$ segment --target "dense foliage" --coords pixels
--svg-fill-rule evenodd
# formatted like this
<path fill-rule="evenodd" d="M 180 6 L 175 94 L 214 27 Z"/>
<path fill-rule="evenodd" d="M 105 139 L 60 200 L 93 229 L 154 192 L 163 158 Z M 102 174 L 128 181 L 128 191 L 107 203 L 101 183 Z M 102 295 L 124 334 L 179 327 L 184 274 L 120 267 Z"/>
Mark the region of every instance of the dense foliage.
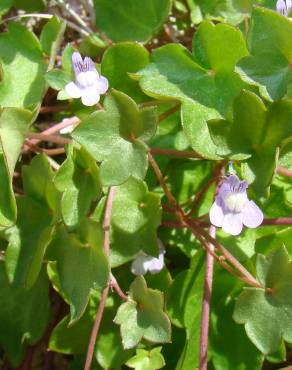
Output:
<path fill-rule="evenodd" d="M 289 1 L 261 0 L 71 0 L 0 0 L 0 7 L 0 271 L 0 368 L 5 369 L 132 369 L 206 370 L 241 370 L 279 369 L 292 364 L 292 40 L 292 21 L 289 17 Z"/>

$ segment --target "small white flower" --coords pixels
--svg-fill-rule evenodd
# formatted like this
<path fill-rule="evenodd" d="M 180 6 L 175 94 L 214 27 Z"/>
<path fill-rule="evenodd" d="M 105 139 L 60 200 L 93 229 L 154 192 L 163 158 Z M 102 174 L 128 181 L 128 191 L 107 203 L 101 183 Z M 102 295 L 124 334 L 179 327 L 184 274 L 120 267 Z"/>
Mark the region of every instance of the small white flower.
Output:
<path fill-rule="evenodd" d="M 288 17 L 289 14 L 292 7 L 292 0 L 278 0 L 276 4 L 276 8 L 277 12 L 283 15 L 284 16 Z"/>
<path fill-rule="evenodd" d="M 70 82 L 65 86 L 65 90 L 67 94 L 70 98 L 81 98 L 83 104 L 87 106 L 92 106 L 96 104 L 100 99 L 100 94 L 105 94 L 108 89 L 108 80 L 104 77 L 99 75 L 91 58 L 87 57 L 83 60 L 79 52 L 74 52 L 72 56 L 72 62 L 75 75 L 75 82 Z"/>
<path fill-rule="evenodd" d="M 148 255 L 142 251 L 139 252 L 133 261 L 131 267 L 131 272 L 136 275 L 145 275 L 148 271 L 152 274 L 156 274 L 158 273 L 163 269 L 164 265 L 164 258 L 165 250 L 163 245 L 161 241 L 160 240 L 158 241 L 159 245 L 159 254 L 158 258 Z"/>
<path fill-rule="evenodd" d="M 223 183 L 219 189 L 218 193 L 212 206 L 209 213 L 210 220 L 213 225 L 217 227 L 221 227 L 227 233 L 233 235 L 239 235 L 243 229 L 243 225 L 249 228 L 255 228 L 262 224 L 263 218 L 263 213 L 259 207 L 252 201 L 248 199 L 246 190 L 249 184 L 245 181 L 240 181 L 236 175 L 230 175 Z"/>

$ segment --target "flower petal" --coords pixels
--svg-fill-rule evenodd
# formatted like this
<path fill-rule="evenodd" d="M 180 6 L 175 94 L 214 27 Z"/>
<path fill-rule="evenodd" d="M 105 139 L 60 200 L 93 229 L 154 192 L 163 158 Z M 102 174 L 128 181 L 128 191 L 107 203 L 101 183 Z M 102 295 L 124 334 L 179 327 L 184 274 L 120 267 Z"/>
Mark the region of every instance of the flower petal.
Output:
<path fill-rule="evenodd" d="M 90 57 L 85 57 L 83 62 L 84 66 L 85 72 L 88 71 L 93 71 L 97 73 L 98 76 L 98 74 L 96 70 L 95 64 L 94 63 Z"/>
<path fill-rule="evenodd" d="M 255 228 L 259 226 L 263 221 L 263 213 L 259 207 L 252 201 L 248 201 L 242 211 L 242 216 L 243 224 L 247 227 L 251 228 Z"/>
<path fill-rule="evenodd" d="M 151 274 L 156 274 L 160 272 L 163 269 L 164 265 L 164 253 L 160 253 L 158 258 L 153 257 L 151 260 L 149 260 L 147 264 L 148 270 Z"/>
<path fill-rule="evenodd" d="M 210 210 L 209 215 L 210 221 L 214 226 L 221 227 L 223 222 L 224 214 L 221 204 L 220 200 L 217 197 Z"/>
<path fill-rule="evenodd" d="M 96 83 L 96 84 L 99 94 L 105 94 L 108 89 L 109 85 L 107 78 L 103 77 L 105 76 L 100 76 Z"/>
<path fill-rule="evenodd" d="M 76 76 L 83 71 L 83 60 L 79 52 L 74 52 L 72 55 L 72 62 L 75 75 Z"/>
<path fill-rule="evenodd" d="M 242 217 L 241 213 L 227 213 L 229 214 L 225 214 L 224 217 L 222 227 L 223 231 L 224 231 L 229 234 L 234 235 L 239 235 L 242 230 L 243 226 Z"/>
<path fill-rule="evenodd" d="M 85 106 L 92 106 L 96 104 L 100 99 L 100 95 L 96 88 L 93 86 L 89 86 L 91 87 L 87 87 L 82 90 L 82 94 L 81 98 L 82 102 Z"/>
<path fill-rule="evenodd" d="M 136 275 L 145 275 L 147 271 L 147 267 L 145 265 L 145 259 L 146 257 L 146 261 L 148 256 L 143 252 L 139 252 L 135 259 L 133 261 L 131 265 L 131 272 Z"/>
<path fill-rule="evenodd" d="M 65 87 L 65 91 L 70 98 L 80 98 L 81 96 L 81 91 L 79 87 L 73 82 L 69 82 Z"/>

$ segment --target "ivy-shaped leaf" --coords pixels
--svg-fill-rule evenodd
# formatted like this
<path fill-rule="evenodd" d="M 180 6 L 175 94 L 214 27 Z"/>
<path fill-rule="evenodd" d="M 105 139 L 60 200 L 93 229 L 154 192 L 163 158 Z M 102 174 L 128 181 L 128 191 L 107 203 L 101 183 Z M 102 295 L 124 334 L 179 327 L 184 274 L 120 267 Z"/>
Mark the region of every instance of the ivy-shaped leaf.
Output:
<path fill-rule="evenodd" d="M 17 108 L 5 108 L 0 111 L 0 179 L 1 183 L 0 202 L 0 226 L 9 226 L 15 222 L 16 218 L 16 204 L 12 184 L 12 180 L 15 166 L 17 162 L 25 137 L 26 132 L 27 132 L 32 119 L 32 116 L 30 112 L 26 110 Z"/>
<path fill-rule="evenodd" d="M 66 354 L 82 354 L 86 352 L 88 344 L 83 338 L 89 338 L 95 318 L 100 300 L 97 294 L 93 294 L 91 298 L 84 314 L 74 325 L 69 325 L 70 321 L 70 315 L 65 316 L 57 325 L 54 329 L 50 338 L 49 349 L 56 352 Z M 95 346 L 95 357 L 99 364 L 104 368 L 114 368 L 120 366 L 132 356 L 134 350 L 129 350 L 125 351 L 122 346 L 121 339 L 119 335 L 118 328 L 113 322 L 117 307 L 120 302 L 119 297 L 110 293 L 106 301 L 106 305 L 101 325 Z"/>
<path fill-rule="evenodd" d="M 283 246 L 266 256 L 259 254 L 257 260 L 257 276 L 260 282 L 263 285 L 263 289 L 255 288 L 245 288 L 238 299 L 233 316 L 236 322 L 240 324 L 244 324 L 247 335 L 259 350 L 264 354 L 271 354 L 279 350 L 282 340 L 292 342 L 292 298 L 291 294 L 292 286 L 292 265 L 285 247 Z"/>
<path fill-rule="evenodd" d="M 207 125 L 207 120 L 214 119 L 227 115 L 234 98 L 244 86 L 238 75 L 234 73 L 234 66 L 240 59 L 248 54 L 243 36 L 240 31 L 226 24 L 214 25 L 206 20 L 199 28 L 195 34 L 193 44 L 193 55 L 188 50 L 179 44 L 170 44 L 159 48 L 153 51 L 151 57 L 152 62 L 144 69 L 135 75 L 140 81 L 141 87 L 148 95 L 165 99 L 173 98 L 178 99 L 182 102 L 182 122 L 184 130 L 193 148 L 206 158 L 218 159 L 215 146 L 211 140 Z"/>
<path fill-rule="evenodd" d="M 123 43 L 115 44 L 107 49 L 103 56 L 101 67 L 101 74 L 107 78 L 111 87 L 121 91 L 132 97 L 137 102 L 143 101 L 147 100 L 147 96 L 142 92 L 137 81 L 130 78 L 129 73 L 134 73 L 143 68 L 149 63 L 149 53 L 146 48 L 139 44 L 134 42 L 125 42 Z"/>
<path fill-rule="evenodd" d="M 96 200 L 101 191 L 99 180 L 99 171 L 95 161 L 82 147 L 80 150 L 70 147 L 68 150 L 68 156 L 56 174 L 54 180 L 54 182 L 58 190 L 63 193 L 61 201 L 61 209 L 64 222 L 69 226 L 74 226 L 84 218 L 89 210 L 92 202 Z"/>
<path fill-rule="evenodd" d="M 292 102 L 289 100 L 283 100 L 273 103 L 267 110 L 261 99 L 254 93 L 243 90 L 239 96 L 234 100 L 233 115 L 233 122 L 218 120 L 209 122 L 209 129 L 215 144 L 217 145 L 217 153 L 222 156 L 231 159 L 243 160 L 248 159 L 243 166 L 244 175 L 258 193 L 263 193 L 271 183 L 276 165 L 277 152 L 284 142 L 292 136 L 292 127 L 291 123 L 292 115 Z"/>
<path fill-rule="evenodd" d="M 147 288 L 145 280 L 142 276 L 138 276 L 130 286 L 129 296 L 129 300 L 121 305 L 114 320 L 115 323 L 120 325 L 123 347 L 127 349 L 134 347 L 140 342 L 142 338 L 155 343 L 163 343 L 170 342 L 171 338 L 171 327 L 170 322 L 167 316 L 163 311 L 163 295 L 160 291 Z"/>
<path fill-rule="evenodd" d="M 35 282 L 40 272 L 46 249 L 51 239 L 54 229 L 54 225 L 58 216 L 59 194 L 53 184 L 53 172 L 47 159 L 44 155 L 37 155 L 28 166 L 23 167 L 23 182 L 25 195 L 17 198 L 18 214 L 16 225 L 12 228 L 7 230 L 7 236 L 9 243 L 6 253 L 6 257 L 5 261 L 9 279 L 16 284 L 24 285 L 28 287 L 32 286 Z"/>
<path fill-rule="evenodd" d="M 160 197 L 156 194 L 148 191 L 147 185 L 140 180 L 131 177 L 126 183 L 118 187 L 113 205 L 111 223 L 111 262 L 112 266 L 118 266 L 132 259 L 141 249 L 148 254 L 153 255 L 158 255 L 157 229 L 160 224 L 161 220 Z"/>
<path fill-rule="evenodd" d="M 78 227 L 75 233 L 68 233 L 64 227 L 59 227 L 51 242 L 48 258 L 52 261 L 56 261 L 55 268 L 52 266 L 50 277 L 55 287 L 65 298 L 70 304 L 70 325 L 76 321 L 83 315 L 93 290 L 99 290 L 105 287 L 108 281 L 109 273 L 109 266 L 108 261 L 102 249 L 103 241 L 103 232 L 101 226 L 93 221 L 89 220 L 84 220 Z"/>
<path fill-rule="evenodd" d="M 286 93 L 291 84 L 291 79 L 292 75 L 291 68 L 292 40 L 287 35 L 291 34 L 292 30 L 292 24 L 290 20 L 271 10 L 258 7 L 253 10 L 251 25 L 249 35 L 249 47 L 251 55 L 244 58 L 237 65 L 236 70 L 245 82 L 258 86 L 261 94 L 265 98 L 269 100 L 276 100 L 282 98 Z"/>
<path fill-rule="evenodd" d="M 127 366 L 136 370 L 156 370 L 160 369 L 165 366 L 165 362 L 161 352 L 162 347 L 157 347 L 148 351 L 143 349 L 137 349 L 136 351 L 136 355 L 127 361 L 126 364 Z"/>
<path fill-rule="evenodd" d="M 143 140 L 149 140 L 154 134 L 156 129 L 157 119 L 156 110 L 152 107 L 147 107 L 139 110 L 138 107 L 132 99 L 123 93 L 117 91 L 113 91 L 105 100 L 105 111 L 95 112 L 86 119 L 81 122 L 72 134 L 73 138 L 82 145 L 98 162 L 102 162 L 100 168 L 100 175 L 102 184 L 106 186 L 113 185 L 118 185 L 126 181 L 130 176 L 134 176 L 143 179 L 145 176 L 148 164 L 147 157 L 147 150 Z"/>

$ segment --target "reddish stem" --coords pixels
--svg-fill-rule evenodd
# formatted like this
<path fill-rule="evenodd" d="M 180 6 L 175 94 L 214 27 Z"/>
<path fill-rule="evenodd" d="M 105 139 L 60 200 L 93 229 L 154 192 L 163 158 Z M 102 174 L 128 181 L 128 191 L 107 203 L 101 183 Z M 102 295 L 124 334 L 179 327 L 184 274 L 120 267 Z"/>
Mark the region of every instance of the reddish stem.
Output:
<path fill-rule="evenodd" d="M 208 360 L 207 356 L 208 342 L 209 322 L 210 314 L 210 306 L 212 290 L 212 286 L 214 265 L 214 258 L 212 254 L 207 251 L 206 254 L 206 265 L 204 283 L 204 292 L 202 306 L 201 328 L 200 331 L 200 339 L 199 370 L 207 370 L 207 364 Z M 209 232 L 212 237 L 215 238 L 216 230 L 215 226 L 211 226 Z M 214 252 L 214 246 L 211 244 L 209 244 L 209 248 Z"/>
<path fill-rule="evenodd" d="M 283 176 L 285 176 L 291 178 L 292 178 L 292 171 L 285 168 L 281 166 L 278 166 L 277 169 L 277 173 Z"/>
<path fill-rule="evenodd" d="M 173 156 L 181 158 L 197 158 L 202 159 L 204 158 L 194 151 L 180 151 L 173 149 L 152 148 L 151 148 L 151 153 L 153 154 L 164 155 Z"/>
<path fill-rule="evenodd" d="M 104 311 L 105 306 L 107 297 L 109 290 L 110 282 L 108 282 L 107 286 L 103 289 L 101 298 L 91 335 L 88 347 L 85 365 L 83 370 L 90 370 L 92 362 L 96 340 L 100 326 L 100 325 Z M 105 211 L 103 226 L 104 233 L 104 237 L 103 248 L 106 255 L 109 256 L 110 244 L 110 225 L 112 210 L 113 202 L 116 190 L 116 187 L 111 186 L 109 189 L 109 191 Z"/>

